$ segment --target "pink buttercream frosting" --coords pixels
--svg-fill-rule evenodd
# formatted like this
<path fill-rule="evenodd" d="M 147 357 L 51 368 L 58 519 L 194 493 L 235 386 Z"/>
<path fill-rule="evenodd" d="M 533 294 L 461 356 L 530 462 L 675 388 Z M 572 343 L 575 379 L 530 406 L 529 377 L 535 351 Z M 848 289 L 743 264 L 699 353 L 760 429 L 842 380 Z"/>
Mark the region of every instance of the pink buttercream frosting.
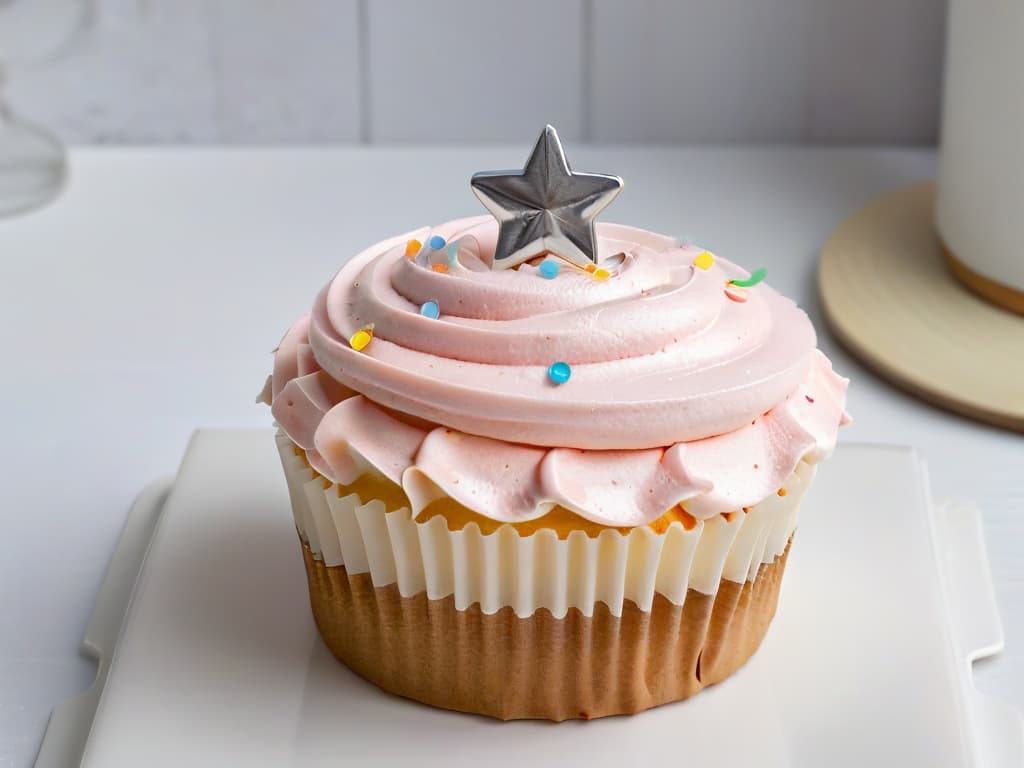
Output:
<path fill-rule="evenodd" d="M 650 522 L 678 503 L 700 518 L 753 505 L 775 491 L 801 460 L 816 462 L 831 453 L 844 413 L 846 382 L 817 349 L 813 326 L 802 311 L 763 282 L 749 289 L 742 304 L 725 296 L 725 282 L 748 274 L 720 257 L 706 270 L 693 265 L 701 250 L 640 229 L 608 224 L 597 226 L 600 265 L 611 273 L 604 281 L 564 263 L 555 279 L 544 279 L 535 267 L 493 271 L 479 268 L 493 253 L 498 227 L 491 217 L 477 217 L 409 233 L 370 248 L 349 261 L 318 296 L 312 310 L 287 332 L 276 353 L 269 394 L 276 421 L 323 475 L 345 485 L 372 467 L 404 487 L 416 513 L 443 494 L 492 519 L 513 523 L 541 516 L 558 504 L 602 525 L 631 526 Z M 430 253 L 407 259 L 405 242 L 434 235 L 457 244 L 459 256 L 444 274 L 430 269 Z M 571 364 L 571 380 L 556 386 L 546 372 L 556 360 Z M 351 335 L 372 323 L 374 340 L 360 352 L 350 346 Z M 440 318 L 420 315 L 421 304 L 436 301 Z"/>

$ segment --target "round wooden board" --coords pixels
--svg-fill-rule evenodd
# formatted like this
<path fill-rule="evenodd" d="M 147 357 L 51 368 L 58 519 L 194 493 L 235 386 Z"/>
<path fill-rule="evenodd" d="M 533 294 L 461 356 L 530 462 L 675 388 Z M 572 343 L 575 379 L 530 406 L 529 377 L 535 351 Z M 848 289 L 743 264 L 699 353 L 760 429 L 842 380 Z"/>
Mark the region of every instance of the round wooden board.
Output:
<path fill-rule="evenodd" d="M 839 341 L 876 372 L 919 397 L 972 418 L 1024 433 L 1024 318 L 990 304 L 967 290 L 949 273 L 933 224 L 935 184 L 924 183 L 902 189 L 877 199 L 845 220 L 832 235 L 822 251 L 818 275 L 818 285 L 826 320 Z"/>

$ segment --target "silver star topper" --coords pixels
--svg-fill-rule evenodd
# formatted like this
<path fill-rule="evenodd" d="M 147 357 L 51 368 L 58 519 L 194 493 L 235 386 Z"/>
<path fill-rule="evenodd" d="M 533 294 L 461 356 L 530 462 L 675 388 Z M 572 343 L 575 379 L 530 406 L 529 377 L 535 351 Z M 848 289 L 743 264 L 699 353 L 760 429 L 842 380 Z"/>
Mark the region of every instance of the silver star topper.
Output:
<path fill-rule="evenodd" d="M 553 253 L 581 267 L 597 261 L 594 219 L 620 192 L 624 182 L 617 176 L 574 172 L 570 169 L 556 131 L 551 125 L 546 125 L 522 171 L 490 171 L 473 174 L 471 185 L 474 193 L 499 222 L 499 233 L 493 263 L 494 269 L 509 268 L 546 253 Z"/>

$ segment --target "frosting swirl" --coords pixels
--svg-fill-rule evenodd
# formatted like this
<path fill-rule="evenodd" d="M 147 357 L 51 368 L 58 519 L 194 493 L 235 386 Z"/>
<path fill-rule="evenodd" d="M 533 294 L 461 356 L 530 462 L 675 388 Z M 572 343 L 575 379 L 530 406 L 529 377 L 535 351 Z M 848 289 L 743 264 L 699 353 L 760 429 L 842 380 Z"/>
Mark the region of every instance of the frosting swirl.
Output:
<path fill-rule="evenodd" d="M 563 268 L 554 280 L 541 279 L 532 267 L 500 271 L 439 273 L 404 256 L 405 237 L 361 254 L 347 264 L 316 300 L 308 336 L 318 362 L 332 377 L 381 405 L 468 433 L 528 445 L 607 449 L 648 449 L 722 434 L 743 426 L 787 397 L 807 374 L 815 343 L 814 330 L 804 314 L 789 300 L 763 285 L 744 304 L 733 302 L 722 292 L 726 279 L 746 276 L 740 269 L 720 259 L 706 272 L 691 264 L 699 249 L 678 246 L 668 238 L 624 226 L 598 226 L 600 256 L 622 254 L 610 268 L 612 278 L 601 282 L 581 270 Z M 449 240 L 472 235 L 483 252 L 493 251 L 498 226 L 489 216 L 452 222 L 434 231 Z M 572 383 L 558 388 L 547 379 L 546 370 L 556 360 L 572 365 Z M 367 323 L 374 323 L 374 343 L 361 353 L 352 349 L 347 339 Z M 443 315 L 440 321 L 421 316 L 417 308 L 426 301 L 436 301 Z"/>
<path fill-rule="evenodd" d="M 652 520 L 678 502 L 700 517 L 753 504 L 773 492 L 801 459 L 817 460 L 831 451 L 843 413 L 846 383 L 816 349 L 813 326 L 797 306 L 762 282 L 739 304 L 724 295 L 725 282 L 748 274 L 720 257 L 706 270 L 693 266 L 701 250 L 640 229 L 606 224 L 597 226 L 599 258 L 612 277 L 603 281 L 566 265 L 554 279 L 543 279 L 530 264 L 516 270 L 480 271 L 454 263 L 446 275 L 404 255 L 407 239 L 440 236 L 486 261 L 496 245 L 497 225 L 491 217 L 477 217 L 413 232 L 370 248 L 347 263 L 317 297 L 312 312 L 289 331 L 277 352 L 270 395 L 276 420 L 323 474 L 338 482 L 349 482 L 370 465 L 402 485 L 417 511 L 442 493 L 491 518 L 512 521 L 540 516 L 558 504 L 602 525 L 635 525 Z M 571 381 L 557 387 L 545 373 L 555 360 L 572 365 Z M 349 337 L 372 322 L 373 342 L 360 352 L 351 347 Z M 442 315 L 436 320 L 419 314 L 420 304 L 436 301 Z"/>

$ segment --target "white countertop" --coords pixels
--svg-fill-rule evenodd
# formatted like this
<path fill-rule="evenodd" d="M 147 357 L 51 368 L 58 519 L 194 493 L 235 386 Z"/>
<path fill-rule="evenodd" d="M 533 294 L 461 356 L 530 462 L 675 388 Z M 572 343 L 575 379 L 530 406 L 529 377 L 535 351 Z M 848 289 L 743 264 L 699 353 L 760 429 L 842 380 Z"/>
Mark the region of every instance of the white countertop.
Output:
<path fill-rule="evenodd" d="M 482 212 L 467 184 L 473 170 L 520 166 L 528 146 L 464 149 L 97 149 L 73 151 L 71 186 L 55 204 L 34 214 L 0 222 L 0 347 L 4 360 L 0 397 L 9 412 L 0 460 L 0 768 L 30 765 L 52 705 L 90 685 L 93 665 L 78 656 L 78 646 L 95 594 L 131 500 L 151 478 L 174 471 L 193 428 L 267 425 L 270 413 L 253 402 L 270 365 L 270 349 L 344 259 L 367 244 L 414 226 Z M 799 300 L 819 326 L 822 347 L 852 380 L 849 408 L 855 419 L 841 439 L 915 445 L 928 462 L 936 495 L 975 501 L 982 509 L 993 574 L 1007 637 L 1005 653 L 976 667 L 978 687 L 1024 708 L 1024 438 L 945 413 L 900 393 L 851 360 L 823 329 L 814 291 L 814 259 L 829 233 L 843 217 L 879 193 L 935 175 L 932 150 L 765 148 L 569 148 L 570 159 L 579 170 L 612 171 L 625 177 L 628 187 L 603 217 L 684 236 L 750 266 L 766 265 L 773 285 Z"/>

